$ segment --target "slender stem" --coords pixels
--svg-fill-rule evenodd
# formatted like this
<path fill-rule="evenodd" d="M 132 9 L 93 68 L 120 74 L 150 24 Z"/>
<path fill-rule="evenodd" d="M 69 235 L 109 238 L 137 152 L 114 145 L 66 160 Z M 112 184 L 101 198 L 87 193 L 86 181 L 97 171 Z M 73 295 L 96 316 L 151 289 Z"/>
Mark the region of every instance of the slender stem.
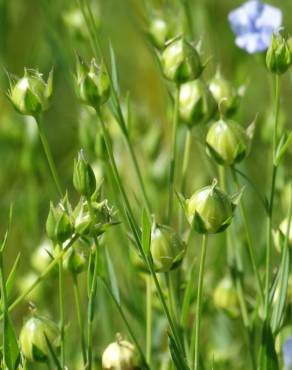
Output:
<path fill-rule="evenodd" d="M 150 370 L 143 352 L 139 343 L 133 331 L 127 318 L 126 317 L 124 312 L 121 306 L 117 300 L 115 296 L 105 280 L 101 278 L 102 281 L 108 293 L 112 299 L 129 333 L 141 357 L 143 363 L 148 370 Z"/>
<path fill-rule="evenodd" d="M 189 164 L 190 155 L 192 139 L 192 133 L 191 128 L 187 128 L 184 150 L 182 174 L 181 193 L 184 194 L 186 185 L 187 175 L 188 168 Z"/>
<path fill-rule="evenodd" d="M 262 281 L 259 274 L 259 270 L 257 266 L 254 246 L 252 242 L 251 233 L 249 228 L 247 215 L 243 200 L 241 200 L 239 205 L 241 214 L 245 230 L 249 256 L 252 268 L 255 275 L 258 291 L 260 298 L 262 303 L 264 303 L 264 292 L 263 288 Z M 240 190 L 240 186 L 235 169 L 231 168 L 234 181 L 238 189 L 239 190 Z"/>
<path fill-rule="evenodd" d="M 191 39 L 192 41 L 194 38 L 194 31 L 192 15 L 193 14 L 191 10 L 190 3 L 190 1 L 188 0 L 181 0 L 184 10 L 185 16 L 187 23 L 187 25 L 189 36 Z"/>
<path fill-rule="evenodd" d="M 63 197 L 63 194 L 61 185 L 54 161 L 52 155 L 47 139 L 45 133 L 43 126 L 42 119 L 41 115 L 35 117 L 36 122 L 37 122 L 39 134 L 43 147 L 49 166 L 51 173 L 57 189 L 61 197 Z"/>
<path fill-rule="evenodd" d="M 84 321 L 82 312 L 81 303 L 80 293 L 78 281 L 78 275 L 74 274 L 73 273 L 72 279 L 73 278 L 74 297 L 75 297 L 76 308 L 78 321 L 79 329 L 81 337 L 81 347 L 83 360 L 83 364 L 86 365 L 86 348 L 84 332 Z"/>
<path fill-rule="evenodd" d="M 272 236 L 272 223 L 274 202 L 275 190 L 276 185 L 277 167 L 275 163 L 275 159 L 277 146 L 278 142 L 278 120 L 280 104 L 280 78 L 276 73 L 275 78 L 275 96 L 274 119 L 273 146 L 273 157 L 272 180 L 269 203 L 269 211 L 267 219 L 267 238 L 266 261 L 265 289 L 265 319 L 267 319 L 269 315 L 269 292 L 270 278 L 271 262 Z"/>
<path fill-rule="evenodd" d="M 10 305 L 8 308 L 8 312 L 12 311 L 15 307 L 23 301 L 47 276 L 56 266 L 67 251 L 78 238 L 79 237 L 76 233 L 72 238 L 68 244 L 60 253 L 47 267 L 41 275 L 36 279 L 32 285 L 28 288 L 12 303 Z M 0 316 L 0 320 L 4 319 L 3 318 L 3 314 L 1 315 Z"/>
<path fill-rule="evenodd" d="M 172 217 L 173 207 L 174 188 L 175 172 L 176 153 L 177 141 L 177 132 L 179 117 L 179 101 L 180 89 L 180 85 L 176 85 L 176 89 L 174 106 L 173 119 L 172 137 L 171 156 L 170 160 L 169 177 L 169 188 L 168 211 L 168 221 L 169 223 Z"/>
<path fill-rule="evenodd" d="M 126 142 L 130 155 L 131 159 L 133 163 L 136 174 L 143 197 L 145 206 L 149 216 L 151 215 L 151 208 L 149 200 L 147 194 L 144 182 L 141 173 L 137 158 L 130 139 L 128 135 L 129 134 L 125 135 Z"/>
<path fill-rule="evenodd" d="M 152 286 L 151 275 L 148 274 L 146 277 L 146 358 L 147 362 L 151 368 L 152 343 Z"/>
<path fill-rule="evenodd" d="M 59 304 L 60 324 L 60 343 L 61 359 L 61 363 L 62 369 L 65 369 L 65 323 L 64 302 L 64 286 L 63 265 L 63 257 L 61 257 L 58 263 L 59 284 Z"/>
<path fill-rule="evenodd" d="M 165 275 L 167 285 L 170 311 L 172 317 L 175 322 L 177 321 L 177 313 L 175 297 L 172 279 L 171 274 L 171 272 L 166 272 Z"/>
<path fill-rule="evenodd" d="M 201 319 L 202 296 L 203 287 L 204 273 L 206 256 L 208 240 L 208 235 L 204 233 L 202 241 L 202 248 L 200 262 L 199 272 L 198 289 L 197 293 L 196 312 L 195 329 L 192 336 L 191 341 L 191 345 L 192 363 L 194 363 L 193 369 L 198 370 L 199 364 L 199 339 Z"/>

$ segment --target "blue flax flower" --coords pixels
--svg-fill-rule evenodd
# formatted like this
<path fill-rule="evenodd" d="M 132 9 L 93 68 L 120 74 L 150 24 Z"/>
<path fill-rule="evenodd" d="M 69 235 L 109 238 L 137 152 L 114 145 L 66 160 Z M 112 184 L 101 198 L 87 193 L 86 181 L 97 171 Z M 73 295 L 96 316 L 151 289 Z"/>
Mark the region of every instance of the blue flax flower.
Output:
<path fill-rule="evenodd" d="M 229 13 L 228 19 L 232 29 L 236 36 L 236 45 L 240 48 L 245 50 L 251 54 L 265 51 L 269 46 L 272 33 L 277 31 L 282 24 L 282 13 L 280 9 L 264 3 L 258 0 L 251 0 Z"/>
<path fill-rule="evenodd" d="M 291 370 L 292 368 L 292 336 L 291 336 L 287 338 L 282 347 L 283 356 L 284 366 L 285 366 L 284 369 L 287 370 Z"/>

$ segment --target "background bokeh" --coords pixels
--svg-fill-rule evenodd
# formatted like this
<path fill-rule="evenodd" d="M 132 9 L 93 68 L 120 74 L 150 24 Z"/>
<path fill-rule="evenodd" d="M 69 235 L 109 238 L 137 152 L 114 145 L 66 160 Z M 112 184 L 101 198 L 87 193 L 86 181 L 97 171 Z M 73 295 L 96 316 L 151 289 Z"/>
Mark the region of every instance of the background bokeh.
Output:
<path fill-rule="evenodd" d="M 76 12 L 76 3 L 72 0 L 0 0 L 0 195 L 0 231 L 2 236 L 7 228 L 10 203 L 14 205 L 12 228 L 9 237 L 5 264 L 8 271 L 17 254 L 22 253 L 19 273 L 20 284 L 31 270 L 31 255 L 44 238 L 46 218 L 50 200 L 57 201 L 57 196 L 38 137 L 36 125 L 33 120 L 16 114 L 5 94 L 8 87 L 7 71 L 21 77 L 24 67 L 37 68 L 46 76 L 54 65 L 54 92 L 51 106 L 44 116 L 46 131 L 63 185 L 67 188 L 73 204 L 77 197 L 72 188 L 72 174 L 73 160 L 80 148 L 84 146 L 91 163 L 104 162 L 103 149 L 98 139 L 98 123 L 90 111 L 83 108 L 75 96 L 72 76 L 75 68 L 75 51 L 89 60 L 92 56 L 86 28 Z M 115 50 L 123 101 L 129 96 L 131 101 L 133 139 L 154 211 L 160 221 L 164 220 L 167 196 L 165 178 L 171 135 L 171 106 L 163 80 L 149 44 L 143 32 L 145 26 L 142 0 L 93 0 L 92 4 L 105 59 L 109 62 L 109 43 Z M 228 13 L 243 2 L 230 0 L 192 0 L 191 13 L 195 29 L 196 41 L 201 40 L 205 60 L 212 57 L 203 75 L 207 81 L 219 66 L 226 77 L 237 86 L 246 85 L 246 92 L 236 119 L 246 127 L 258 113 L 256 132 L 250 155 L 239 168 L 251 178 L 263 194 L 267 193 L 270 183 L 271 126 L 273 109 L 272 98 L 272 81 L 266 70 L 263 55 L 249 55 L 236 47 L 227 19 Z M 144 303 L 143 282 L 129 260 L 130 247 L 121 225 L 108 234 L 105 244 L 113 258 L 124 304 L 142 343 L 144 339 Z M 205 154 L 202 144 L 207 126 L 196 128 L 193 132 L 192 152 L 188 175 L 187 196 L 199 187 L 208 183 L 217 175 L 217 168 Z M 126 332 L 103 288 L 99 287 L 97 298 L 98 315 L 95 327 L 96 356 L 100 355 L 105 345 L 112 340 L 117 331 Z M 233 322 L 228 316 L 217 312 L 210 323 L 209 335 L 215 347 L 226 339 L 226 346 L 236 354 L 243 346 L 241 338 L 236 339 L 237 322 Z M 265 224 L 261 205 L 252 189 L 248 187 L 244 196 L 259 262 L 264 260 Z M 115 122 L 110 122 L 110 129 L 115 141 L 115 148 L 121 173 L 128 185 L 129 193 L 138 215 L 139 204 L 136 200 L 137 184 L 121 134 Z M 223 242 L 220 237 L 213 240 L 208 258 L 207 295 L 212 295 L 212 281 L 226 273 L 227 269 Z M 57 316 L 57 280 L 53 276 L 47 287 L 43 286 L 37 297 L 31 297 L 40 312 L 48 312 L 52 317 Z M 69 338 L 68 352 L 74 362 L 78 335 L 70 277 L 67 275 L 66 308 Z M 280 170 L 276 202 L 275 227 L 287 212 L 287 202 L 285 196 L 285 183 L 291 172 L 291 151 Z M 292 104 L 292 76 L 287 73 L 283 79 L 282 88 L 280 124 L 291 128 Z M 292 33 L 292 0 L 268 1 L 283 10 L 286 33 Z M 171 9 L 177 21 L 183 19 L 176 0 L 151 2 L 161 12 Z M 160 308 L 158 303 L 154 345 L 161 347 L 161 337 L 165 336 L 165 321 L 160 319 Z M 18 331 L 29 310 L 27 301 L 12 314 Z M 193 237 L 188 254 L 190 259 L 197 258 L 200 238 Z M 185 127 L 179 126 L 179 152 L 181 156 Z M 241 225 L 238 219 L 232 229 L 241 238 Z M 242 369 L 243 356 L 232 364 L 234 369 Z M 104 191 L 114 204 L 115 195 L 110 188 Z M 212 304 L 206 303 L 205 312 L 215 313 Z M 160 145 L 153 149 L 155 138 Z"/>

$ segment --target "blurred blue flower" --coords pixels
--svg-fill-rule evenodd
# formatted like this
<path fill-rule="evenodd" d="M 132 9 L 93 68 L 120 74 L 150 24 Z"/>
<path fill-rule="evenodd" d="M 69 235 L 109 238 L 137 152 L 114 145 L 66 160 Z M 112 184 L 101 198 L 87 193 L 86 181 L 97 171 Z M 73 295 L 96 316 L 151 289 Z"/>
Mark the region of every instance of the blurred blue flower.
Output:
<path fill-rule="evenodd" d="M 291 336 L 287 338 L 282 347 L 283 357 L 284 365 L 284 369 L 287 370 L 291 370 L 292 368 L 292 336 Z"/>
<path fill-rule="evenodd" d="M 264 51 L 269 47 L 271 35 L 272 33 L 277 31 L 282 24 L 282 13 L 280 9 L 264 3 L 258 0 L 250 0 L 238 8 L 230 12 L 228 18 L 230 24 L 233 31 L 236 35 L 236 45 L 251 54 Z"/>

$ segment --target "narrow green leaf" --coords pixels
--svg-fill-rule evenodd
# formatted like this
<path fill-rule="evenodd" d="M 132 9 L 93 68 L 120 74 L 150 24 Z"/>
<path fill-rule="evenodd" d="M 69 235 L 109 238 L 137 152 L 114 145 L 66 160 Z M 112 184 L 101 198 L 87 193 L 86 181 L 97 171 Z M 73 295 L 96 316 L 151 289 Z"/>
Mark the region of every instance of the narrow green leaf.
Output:
<path fill-rule="evenodd" d="M 110 47 L 109 45 L 110 51 L 111 64 L 112 74 L 112 83 L 113 87 L 117 94 L 118 96 L 120 92 L 120 90 L 118 78 L 118 74 L 116 60 L 115 53 L 111 43 L 110 42 Z"/>
<path fill-rule="evenodd" d="M 57 355 L 54 350 L 53 347 L 48 338 L 46 335 L 44 335 L 50 354 L 55 365 L 58 370 L 62 370 L 62 367 L 58 359 Z"/>
<path fill-rule="evenodd" d="M 9 370 L 16 370 L 19 364 L 20 360 L 20 352 L 18 346 L 17 339 L 12 324 L 8 315 L 7 313 L 8 312 L 4 313 L 4 322 L 3 345 L 3 353 L 4 361 L 6 365 Z"/>
<path fill-rule="evenodd" d="M 277 355 L 275 349 L 274 339 L 269 323 L 265 321 L 262 332 L 262 338 L 260 348 L 260 354 L 259 369 L 264 370 L 279 370 L 279 365 Z"/>
<path fill-rule="evenodd" d="M 278 146 L 276 150 L 275 163 L 275 164 L 277 167 L 286 153 L 291 143 L 292 137 L 292 132 L 288 133 L 290 134 L 284 133 L 281 137 Z"/>
<path fill-rule="evenodd" d="M 106 260 L 107 266 L 108 275 L 110 282 L 112 292 L 117 302 L 120 304 L 120 296 L 117 278 L 116 275 L 112 261 L 109 253 L 107 249 L 105 249 Z"/>
<path fill-rule="evenodd" d="M 151 222 L 148 216 L 146 209 L 144 208 L 142 212 L 142 244 L 143 250 L 146 256 L 148 256 L 150 253 L 151 232 Z"/>
<path fill-rule="evenodd" d="M 186 361 L 183 354 L 181 354 L 177 347 L 175 342 L 172 336 L 169 333 L 169 345 L 171 356 L 177 370 L 190 370 L 186 363 Z"/>
<path fill-rule="evenodd" d="M 20 252 L 17 256 L 13 265 L 6 281 L 6 291 L 8 300 L 13 288 L 16 276 L 16 273 L 19 265 L 21 253 Z"/>

